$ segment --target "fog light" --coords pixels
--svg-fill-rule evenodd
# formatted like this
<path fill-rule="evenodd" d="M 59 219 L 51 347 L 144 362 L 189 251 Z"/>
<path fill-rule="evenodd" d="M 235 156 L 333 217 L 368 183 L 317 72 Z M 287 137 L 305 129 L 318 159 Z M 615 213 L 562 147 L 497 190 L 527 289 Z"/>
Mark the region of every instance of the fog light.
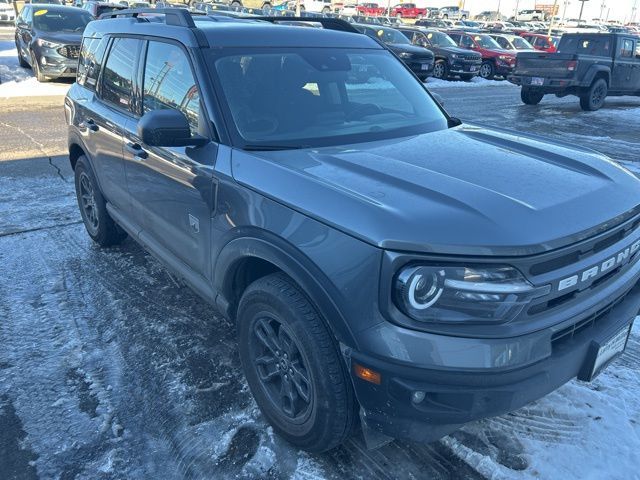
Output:
<path fill-rule="evenodd" d="M 43 56 L 41 59 L 40 63 L 43 65 L 47 65 L 47 62 L 46 57 Z"/>
<path fill-rule="evenodd" d="M 424 399 L 426 395 L 424 391 L 414 391 L 411 398 L 412 402 L 416 404 L 421 403 Z"/>

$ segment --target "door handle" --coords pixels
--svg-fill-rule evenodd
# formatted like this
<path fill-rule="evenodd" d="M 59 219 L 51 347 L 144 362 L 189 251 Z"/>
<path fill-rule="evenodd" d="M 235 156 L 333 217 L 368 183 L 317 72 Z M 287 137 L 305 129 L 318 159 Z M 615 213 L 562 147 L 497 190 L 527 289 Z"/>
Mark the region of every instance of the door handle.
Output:
<path fill-rule="evenodd" d="M 95 124 L 94 120 L 91 119 L 83 121 L 80 125 L 80 126 L 87 129 L 92 132 L 97 132 L 99 129 L 98 125 Z"/>
<path fill-rule="evenodd" d="M 148 153 L 137 143 L 127 143 L 125 147 L 127 151 L 133 155 L 134 159 L 137 159 L 142 160 L 147 158 L 148 157 Z"/>

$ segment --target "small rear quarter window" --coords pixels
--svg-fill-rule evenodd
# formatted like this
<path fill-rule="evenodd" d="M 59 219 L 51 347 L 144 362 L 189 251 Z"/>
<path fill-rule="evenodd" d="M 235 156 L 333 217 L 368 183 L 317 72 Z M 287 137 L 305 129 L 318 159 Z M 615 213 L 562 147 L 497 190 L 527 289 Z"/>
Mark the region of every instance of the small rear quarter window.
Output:
<path fill-rule="evenodd" d="M 94 90 L 96 86 L 108 41 L 108 37 L 96 38 L 85 37 L 83 40 L 79 58 L 78 72 L 77 77 L 77 82 L 89 89 Z"/>

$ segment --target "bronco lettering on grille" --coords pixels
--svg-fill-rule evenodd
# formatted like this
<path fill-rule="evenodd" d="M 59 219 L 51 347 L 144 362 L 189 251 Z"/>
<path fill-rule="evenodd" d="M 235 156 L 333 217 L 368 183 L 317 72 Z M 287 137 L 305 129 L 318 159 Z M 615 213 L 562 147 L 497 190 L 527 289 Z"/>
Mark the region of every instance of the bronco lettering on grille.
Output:
<path fill-rule="evenodd" d="M 616 255 L 609 258 L 597 265 L 593 266 L 567 278 L 560 280 L 558 284 L 558 291 L 564 290 L 586 281 L 593 279 L 599 275 L 608 271 L 616 266 L 628 263 L 633 255 L 640 250 L 640 239 Z"/>

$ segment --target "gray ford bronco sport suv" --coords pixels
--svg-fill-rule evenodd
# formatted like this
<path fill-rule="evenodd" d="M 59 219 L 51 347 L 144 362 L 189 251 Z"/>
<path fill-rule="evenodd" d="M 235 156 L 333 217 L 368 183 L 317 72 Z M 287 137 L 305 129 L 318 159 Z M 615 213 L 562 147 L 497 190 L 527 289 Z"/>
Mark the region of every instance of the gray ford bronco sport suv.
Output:
<path fill-rule="evenodd" d="M 640 182 L 627 171 L 598 153 L 526 134 L 468 125 L 449 117 L 408 68 L 382 44 L 335 19 L 319 19 L 324 29 L 279 24 L 273 19 L 248 20 L 190 15 L 186 10 L 123 11 L 88 25 L 82 43 L 78 76 L 65 101 L 70 160 L 74 169 L 78 203 L 89 236 L 102 247 L 116 244 L 129 234 L 237 325 L 239 353 L 248 384 L 265 417 L 282 436 L 303 450 L 324 451 L 343 442 L 359 422 L 370 446 L 394 436 L 429 442 L 453 431 L 466 422 L 511 411 L 545 395 L 575 377 L 589 381 L 623 350 L 640 305 Z"/>

